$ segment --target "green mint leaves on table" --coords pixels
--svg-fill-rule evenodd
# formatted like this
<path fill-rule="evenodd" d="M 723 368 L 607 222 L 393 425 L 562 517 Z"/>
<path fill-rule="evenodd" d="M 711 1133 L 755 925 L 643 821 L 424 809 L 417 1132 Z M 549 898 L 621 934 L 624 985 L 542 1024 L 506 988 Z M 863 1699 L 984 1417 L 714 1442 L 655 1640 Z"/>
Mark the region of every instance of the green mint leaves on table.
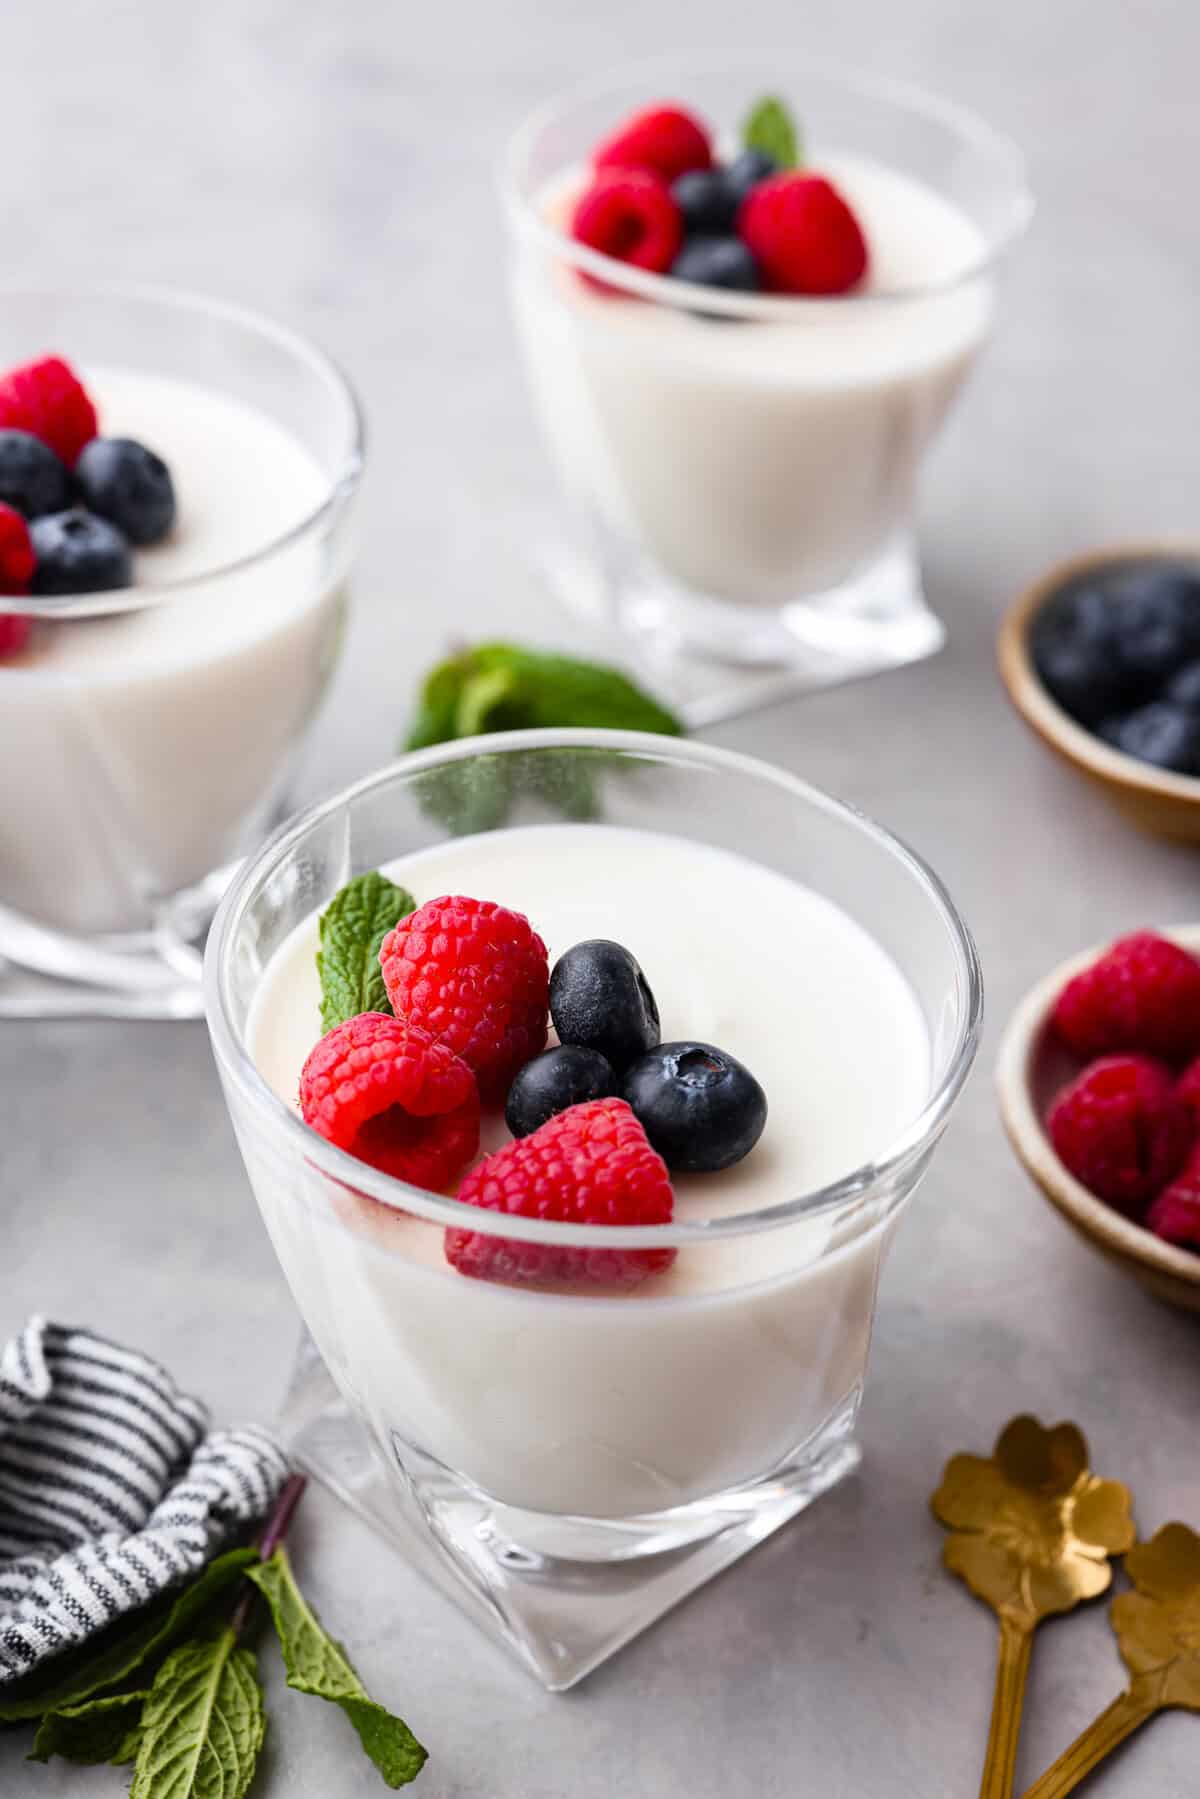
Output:
<path fill-rule="evenodd" d="M 319 918 L 320 946 L 317 957 L 322 994 L 322 1030 L 327 1032 L 344 1021 L 366 1011 L 391 1012 L 379 963 L 379 952 L 385 936 L 404 917 L 416 909 L 412 896 L 373 870 L 352 880 L 336 894 Z"/>
<path fill-rule="evenodd" d="M 752 108 L 743 124 L 742 139 L 745 148 L 758 151 L 770 157 L 781 171 L 799 167 L 801 159 L 800 135 L 791 111 L 784 101 L 777 97 L 768 95 L 761 98 Z"/>
<path fill-rule="evenodd" d="M 252 1783 L 266 1728 L 266 1714 L 255 1652 L 240 1641 L 255 1597 L 245 1578 L 266 1597 L 292 1688 L 333 1702 L 344 1711 L 387 1787 L 408 1785 L 421 1772 L 427 1754 L 404 1722 L 370 1698 L 340 1645 L 327 1635 L 296 1583 L 281 1541 L 306 1482 L 294 1475 L 283 1491 L 257 1549 L 241 1547 L 216 1558 L 179 1596 L 159 1604 L 96 1650 L 83 1649 L 41 1668 L 0 1699 L 0 1722 L 40 1719 L 30 1759 L 45 1762 L 55 1755 L 76 1763 L 134 1763 L 130 1799 L 244 1799 Z M 226 1601 L 236 1583 L 242 1590 L 231 1616 Z"/>

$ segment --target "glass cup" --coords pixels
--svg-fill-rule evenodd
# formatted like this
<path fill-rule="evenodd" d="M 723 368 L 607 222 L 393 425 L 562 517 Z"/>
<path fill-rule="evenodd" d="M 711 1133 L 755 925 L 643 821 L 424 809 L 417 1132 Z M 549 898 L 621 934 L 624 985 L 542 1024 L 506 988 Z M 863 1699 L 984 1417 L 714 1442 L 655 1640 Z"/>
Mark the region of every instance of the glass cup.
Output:
<path fill-rule="evenodd" d="M 0 763 L 21 770 L 0 807 L 0 955 L 50 975 L 113 983 L 115 991 L 150 1004 L 158 983 L 189 975 L 198 994 L 199 959 L 186 942 L 211 911 L 229 864 L 261 838 L 280 805 L 294 758 L 332 672 L 341 640 L 353 515 L 364 455 L 359 402 L 339 369 L 304 337 L 234 306 L 153 289 L 110 287 L 56 291 L 0 287 L 0 367 L 15 365 L 55 347 L 96 387 L 103 429 L 145 437 L 170 458 L 175 438 L 193 459 L 174 466 L 180 518 L 169 547 L 136 554 L 138 585 L 116 592 L 30 601 L 0 597 L 0 612 L 31 614 L 36 622 L 26 650 L 0 662 Z M 224 488 L 205 463 L 212 415 L 225 433 L 255 433 L 256 455 L 271 462 L 272 492 L 252 511 L 232 480 Z M 169 419 L 167 439 L 155 444 L 154 422 Z M 205 559 L 211 532 L 218 559 Z"/>
<path fill-rule="evenodd" d="M 542 730 L 459 742 L 412 755 L 296 818 L 243 866 L 226 895 L 209 936 L 205 1007 L 232 1119 L 262 1215 L 317 1351 L 302 1359 L 286 1414 L 294 1454 L 394 1540 L 404 1544 L 551 1688 L 568 1686 L 680 1597 L 788 1519 L 856 1466 L 855 1428 L 881 1264 L 897 1219 L 922 1177 L 976 1052 L 982 1009 L 981 973 L 969 934 L 937 878 L 904 846 L 861 816 L 778 769 L 700 743 L 622 733 Z M 259 1071 L 256 1008 L 274 952 L 352 876 L 467 830 L 501 792 L 507 812 L 498 829 L 547 820 L 586 785 L 595 821 L 715 844 L 816 889 L 856 919 L 888 953 L 915 995 L 930 1043 L 928 1085 L 892 1142 L 818 1191 L 781 1193 L 755 1210 L 635 1228 L 590 1227 L 496 1215 L 405 1186 L 339 1151 L 307 1128 Z M 444 1233 L 459 1226 L 512 1243 L 578 1250 L 676 1251 L 670 1293 L 526 1289 L 465 1278 L 446 1263 Z M 299 1061 L 320 1031 L 311 994 L 296 1023 Z M 775 1116 L 789 1096 L 772 1093 Z"/>
<path fill-rule="evenodd" d="M 663 652 L 737 665 L 796 664 L 816 683 L 929 652 L 943 635 L 925 606 L 912 529 L 919 464 L 992 327 L 996 263 L 1031 211 L 1021 158 L 1014 146 L 967 112 L 918 91 L 789 57 L 744 54 L 664 58 L 574 89 L 530 117 L 513 138 L 504 168 L 513 307 L 536 410 L 567 504 L 575 554 L 551 559 L 567 594 L 625 633 L 633 632 Z M 713 124 L 721 154 L 736 151 L 738 128 L 758 96 L 781 94 L 802 124 L 805 155 L 843 187 L 880 238 L 865 288 L 833 299 L 700 288 L 610 259 L 570 238 L 565 225 L 596 145 L 634 111 L 670 96 Z"/>

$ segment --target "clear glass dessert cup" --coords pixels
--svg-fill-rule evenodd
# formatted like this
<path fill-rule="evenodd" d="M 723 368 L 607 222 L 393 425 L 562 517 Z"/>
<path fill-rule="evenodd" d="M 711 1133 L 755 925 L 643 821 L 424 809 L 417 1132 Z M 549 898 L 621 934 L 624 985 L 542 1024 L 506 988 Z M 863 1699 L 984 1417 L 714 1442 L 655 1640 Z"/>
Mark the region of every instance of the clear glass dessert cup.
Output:
<path fill-rule="evenodd" d="M 981 975 L 970 935 L 936 876 L 902 845 L 868 820 L 780 770 L 700 743 L 607 732 L 536 731 L 462 742 L 411 755 L 290 822 L 240 870 L 223 901 L 207 945 L 206 1008 L 220 1075 L 254 1193 L 312 1341 L 299 1364 L 284 1420 L 295 1455 L 418 1561 L 552 1689 L 569 1686 L 685 1594 L 793 1516 L 858 1465 L 855 1431 L 881 1265 L 896 1222 L 925 1171 L 976 1053 L 982 1010 Z M 596 821 L 714 844 L 818 890 L 874 936 L 911 987 L 931 1045 L 927 1088 L 894 1140 L 817 1192 L 781 1192 L 756 1210 L 622 1230 L 501 1217 L 402 1185 L 326 1143 L 280 1100 L 257 1068 L 251 1044 L 253 1010 L 272 957 L 291 931 L 354 875 L 478 826 L 478 803 L 503 790 L 510 808 L 502 828 L 550 819 L 588 781 Z M 653 1279 L 628 1292 L 510 1286 L 463 1277 L 445 1262 L 444 1231 L 461 1225 L 508 1240 L 583 1249 L 674 1249 L 686 1283 L 656 1298 Z M 773 1116 L 790 1104 L 787 1092 L 771 1093 Z"/>
<path fill-rule="evenodd" d="M 0 662 L 0 762 L 22 774 L 8 783 L 0 818 L 0 959 L 56 980 L 0 989 L 0 1011 L 108 1010 L 148 1015 L 199 1013 L 199 953 L 190 945 L 210 915 L 231 863 L 262 838 L 279 811 L 295 758 L 337 659 L 343 628 L 353 517 L 365 446 L 359 402 L 341 371 L 304 337 L 238 307 L 169 291 L 111 286 L 59 290 L 0 286 L 0 368 L 57 350 L 82 372 L 114 372 L 123 380 L 183 383 L 240 404 L 291 456 L 303 452 L 311 482 L 288 528 L 258 537 L 255 520 L 238 521 L 234 555 L 208 565 L 200 553 L 182 578 L 157 578 L 153 554 L 135 557 L 138 584 L 120 591 L 27 601 L 0 596 L 0 613 L 26 613 L 37 620 L 27 652 Z M 187 468 L 175 470 L 180 529 L 213 530 L 214 518 L 189 515 Z M 285 492 L 285 472 L 271 468 L 275 490 Z"/>
<path fill-rule="evenodd" d="M 512 139 L 503 170 L 514 313 L 537 416 L 568 507 L 567 547 L 550 551 L 551 571 L 571 601 L 662 654 L 758 667 L 789 665 L 811 685 L 931 652 L 943 635 L 924 603 L 914 539 L 915 487 L 922 459 L 991 328 L 997 262 L 1025 226 L 1031 205 L 1019 151 L 968 112 L 912 89 L 786 55 L 736 54 L 662 58 L 571 90 L 529 118 Z M 855 197 L 863 168 L 904 184 L 873 203 L 882 210 L 913 206 L 912 230 L 876 257 L 864 288 L 833 298 L 720 291 L 645 272 L 572 241 L 565 226 L 594 147 L 635 110 L 667 99 L 693 109 L 716 129 L 718 149 L 729 153 L 752 103 L 765 94 L 782 95 L 802 124 L 804 154 Z M 953 248 L 932 244 L 939 229 L 955 233 Z"/>

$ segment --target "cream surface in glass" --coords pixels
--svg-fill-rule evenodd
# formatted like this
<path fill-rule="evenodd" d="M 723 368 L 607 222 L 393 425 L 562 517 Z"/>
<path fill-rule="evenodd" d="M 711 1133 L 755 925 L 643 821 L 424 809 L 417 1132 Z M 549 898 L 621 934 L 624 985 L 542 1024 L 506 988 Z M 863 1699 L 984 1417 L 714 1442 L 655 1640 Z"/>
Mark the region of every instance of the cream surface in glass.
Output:
<path fill-rule="evenodd" d="M 534 732 L 420 754 L 296 822 L 243 873 L 223 906 L 209 950 L 208 1005 L 219 1065 L 255 1193 L 294 1294 L 341 1398 L 304 1383 L 291 1410 L 297 1453 L 394 1537 L 406 1518 L 506 1640 L 550 1686 L 569 1685 L 660 1611 L 849 1472 L 880 1264 L 899 1208 L 919 1180 L 972 1055 L 979 1021 L 979 977 L 969 940 L 933 877 L 876 829 L 781 773 L 721 752 L 649 737 Z M 291 1105 L 302 1060 L 320 1032 L 313 961 L 316 912 L 349 874 L 385 864 L 423 900 L 454 889 L 526 909 L 555 954 L 589 935 L 615 935 L 637 953 L 656 992 L 666 1035 L 708 1038 L 745 1060 L 768 1090 L 768 1128 L 752 1156 L 725 1176 L 677 1178 L 674 1225 L 619 1231 L 506 1218 L 404 1188 L 334 1150 L 303 1126 Z M 633 1289 L 515 1287 L 464 1278 L 444 1261 L 444 1227 L 461 1221 L 498 1236 L 585 1246 L 676 1247 L 674 1266 Z M 500 771 L 513 803 L 508 825 L 479 838 L 447 835 L 474 779 L 494 785 Z M 327 1434 L 338 1406 L 365 1428 L 375 1454 L 354 1477 Z M 554 799 L 584 771 L 595 785 L 598 823 L 554 823 Z"/>

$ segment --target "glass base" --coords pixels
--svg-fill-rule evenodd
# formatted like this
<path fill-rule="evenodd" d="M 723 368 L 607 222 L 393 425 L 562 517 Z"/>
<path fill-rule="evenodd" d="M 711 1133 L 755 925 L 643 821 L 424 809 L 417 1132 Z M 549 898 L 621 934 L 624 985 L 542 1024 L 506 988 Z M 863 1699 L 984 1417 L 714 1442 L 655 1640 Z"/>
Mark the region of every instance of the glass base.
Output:
<path fill-rule="evenodd" d="M 777 610 L 735 604 L 682 587 L 642 562 L 614 575 L 561 541 L 543 556 L 544 572 L 561 601 L 589 629 L 594 653 L 634 665 L 694 730 L 803 692 L 818 690 L 919 661 L 937 652 L 946 640 L 943 625 L 926 603 L 915 543 L 904 534 L 896 538 L 876 561 L 837 588 L 804 597 Z"/>
<path fill-rule="evenodd" d="M 742 1556 L 857 1468 L 861 1456 L 853 1435 L 860 1395 L 851 1394 L 816 1435 L 771 1477 L 691 1505 L 635 1519 L 607 1520 L 552 1517 L 504 1508 L 410 1445 L 394 1440 L 395 1465 L 388 1467 L 339 1393 L 310 1340 L 304 1337 L 280 1423 L 292 1459 L 368 1522 L 550 1691 L 566 1691 L 684 1598 Z"/>

